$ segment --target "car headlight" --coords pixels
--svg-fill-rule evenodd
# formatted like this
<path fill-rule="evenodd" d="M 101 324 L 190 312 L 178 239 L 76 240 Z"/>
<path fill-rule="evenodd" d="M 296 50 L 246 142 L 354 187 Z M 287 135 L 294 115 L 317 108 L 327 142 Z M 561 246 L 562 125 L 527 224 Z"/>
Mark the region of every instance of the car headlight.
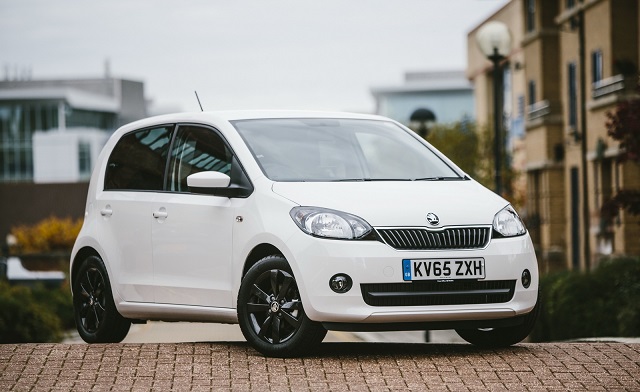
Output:
<path fill-rule="evenodd" d="M 296 224 L 306 233 L 314 236 L 338 239 L 360 239 L 366 236 L 373 230 L 371 226 L 361 218 L 354 215 L 339 211 L 316 207 L 294 207 L 290 212 L 290 214 Z"/>
<path fill-rule="evenodd" d="M 493 228 L 495 233 L 494 237 L 510 237 L 522 235 L 526 233 L 526 229 L 524 224 L 516 212 L 510 204 L 496 214 L 493 221 Z"/>

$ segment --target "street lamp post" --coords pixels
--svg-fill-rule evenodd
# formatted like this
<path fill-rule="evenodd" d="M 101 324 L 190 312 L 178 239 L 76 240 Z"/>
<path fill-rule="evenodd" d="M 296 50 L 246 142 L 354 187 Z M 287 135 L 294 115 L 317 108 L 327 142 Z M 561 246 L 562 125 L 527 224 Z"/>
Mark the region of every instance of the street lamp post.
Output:
<path fill-rule="evenodd" d="M 430 109 L 421 108 L 416 110 L 411 114 L 410 119 L 409 127 L 421 136 L 421 137 L 426 138 L 430 130 L 436 122 L 436 116 Z"/>
<path fill-rule="evenodd" d="M 496 21 L 490 21 L 482 26 L 476 34 L 476 38 L 479 49 L 492 63 L 493 67 L 493 98 L 494 120 L 494 160 L 495 182 L 495 192 L 500 195 L 502 194 L 502 155 L 503 151 L 502 132 L 503 102 L 502 71 L 501 62 L 510 53 L 511 47 L 511 37 L 507 26 L 503 23 Z"/>

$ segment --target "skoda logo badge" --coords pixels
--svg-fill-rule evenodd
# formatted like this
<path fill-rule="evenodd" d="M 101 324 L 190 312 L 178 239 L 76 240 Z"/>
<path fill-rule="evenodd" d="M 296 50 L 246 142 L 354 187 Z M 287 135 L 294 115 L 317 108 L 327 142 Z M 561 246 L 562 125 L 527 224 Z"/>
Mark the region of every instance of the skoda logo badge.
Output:
<path fill-rule="evenodd" d="M 438 216 L 433 213 L 429 213 L 426 215 L 426 219 L 431 225 L 435 226 L 439 224 L 439 220 Z"/>

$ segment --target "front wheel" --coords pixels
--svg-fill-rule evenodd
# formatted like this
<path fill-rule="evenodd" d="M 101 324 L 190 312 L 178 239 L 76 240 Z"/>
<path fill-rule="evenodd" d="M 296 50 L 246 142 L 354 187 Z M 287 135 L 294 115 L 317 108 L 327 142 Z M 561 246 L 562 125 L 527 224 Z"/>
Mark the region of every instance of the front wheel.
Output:
<path fill-rule="evenodd" d="M 256 350 L 267 356 L 286 357 L 300 355 L 304 349 L 310 349 L 322 341 L 327 332 L 321 324 L 308 319 L 304 311 L 297 284 L 287 260 L 281 256 L 269 256 L 262 259 L 249 269 L 242 281 L 238 297 L 238 319 L 243 335 Z"/>
<path fill-rule="evenodd" d="M 72 287 L 73 295 L 74 318 L 79 335 L 86 343 L 117 343 L 122 341 L 126 336 L 131 325 L 131 321 L 121 316 L 115 306 L 108 276 L 102 260 L 96 256 L 88 256 L 82 263 L 78 271 L 74 274 Z"/>
<path fill-rule="evenodd" d="M 521 324 L 512 327 L 469 329 L 456 329 L 456 331 L 461 338 L 470 343 L 480 347 L 493 348 L 507 347 L 520 342 L 526 338 L 532 331 L 539 314 L 541 306 L 540 294 L 538 294 L 537 302 L 532 311 L 524 316 Z"/>

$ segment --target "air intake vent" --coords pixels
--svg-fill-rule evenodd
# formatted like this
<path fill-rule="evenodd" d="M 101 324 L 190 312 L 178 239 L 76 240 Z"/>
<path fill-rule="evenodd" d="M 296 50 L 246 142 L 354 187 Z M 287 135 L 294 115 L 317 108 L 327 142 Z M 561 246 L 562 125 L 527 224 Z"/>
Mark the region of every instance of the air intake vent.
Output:
<path fill-rule="evenodd" d="M 461 227 L 457 228 L 447 228 L 439 231 L 419 228 L 376 229 L 382 239 L 389 245 L 398 250 L 429 250 L 452 249 L 480 249 L 485 247 L 488 243 L 491 237 L 491 229 L 488 227 Z"/>
<path fill-rule="evenodd" d="M 513 298 L 516 280 L 491 281 L 459 280 L 453 282 L 417 281 L 406 283 L 393 283 L 361 284 L 361 290 L 365 303 L 371 306 L 426 306 L 504 303 L 509 301 Z"/>

